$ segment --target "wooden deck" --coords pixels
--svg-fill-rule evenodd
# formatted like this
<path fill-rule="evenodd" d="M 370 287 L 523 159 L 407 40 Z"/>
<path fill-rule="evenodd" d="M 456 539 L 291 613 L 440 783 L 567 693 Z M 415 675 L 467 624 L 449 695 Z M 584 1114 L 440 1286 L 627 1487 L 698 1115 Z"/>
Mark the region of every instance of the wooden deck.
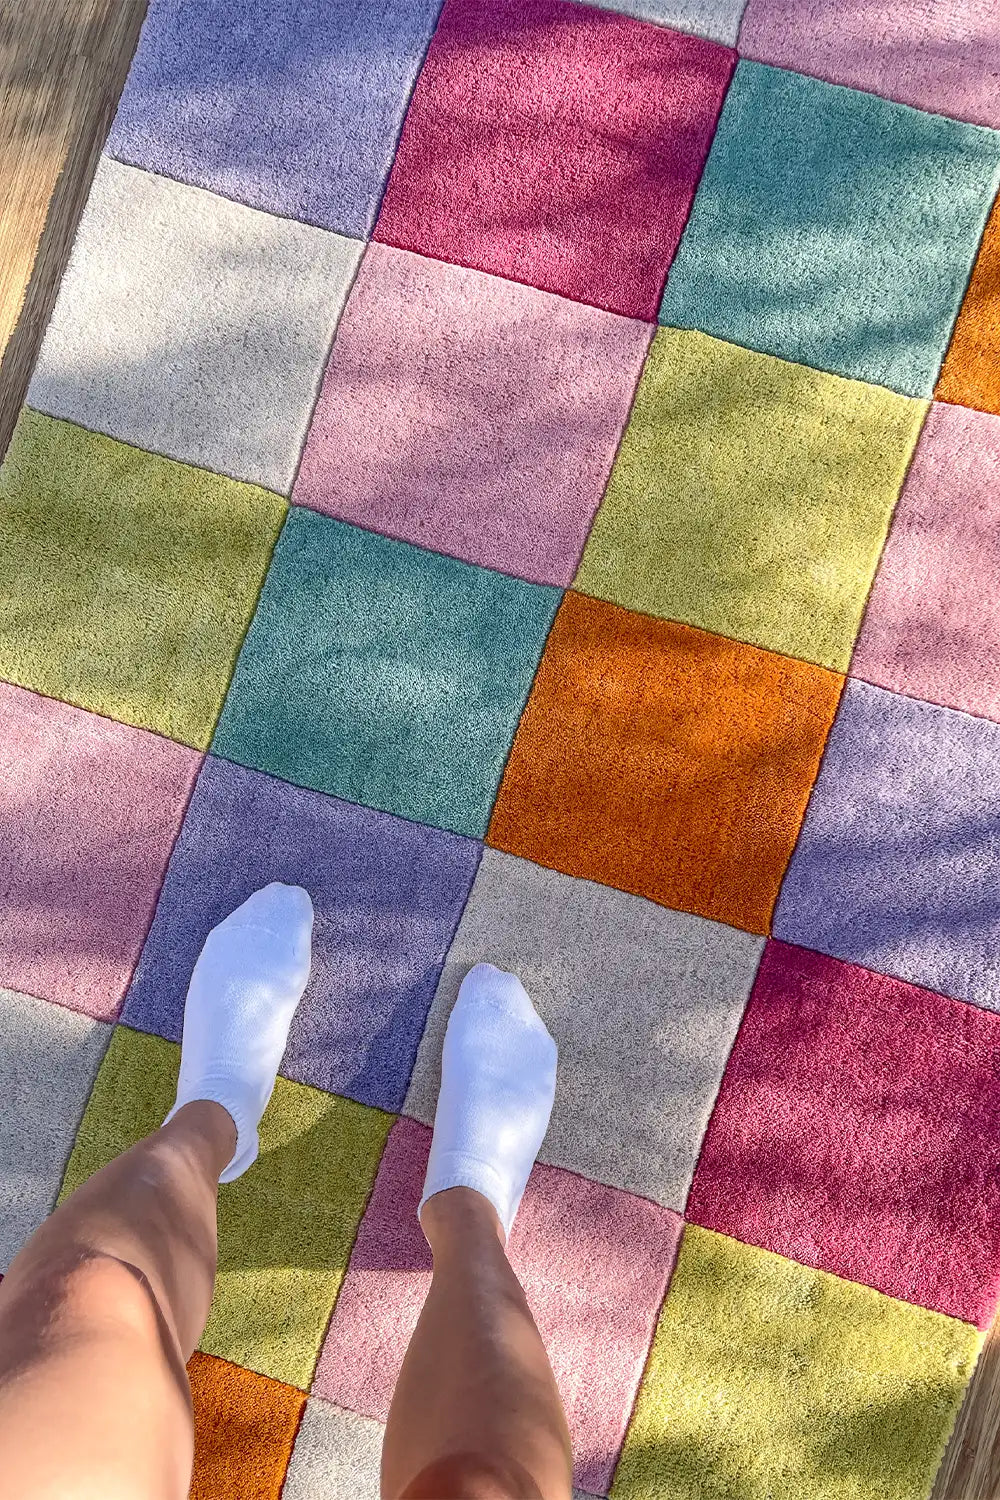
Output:
<path fill-rule="evenodd" d="M 113 116 L 146 9 L 146 0 L 18 0 L 0 7 L 0 457 L 5 451 L 26 389 L 98 159 Z"/>
<path fill-rule="evenodd" d="M 953 1438 L 948 1449 L 931 1500 L 996 1500 L 1000 1495 L 1000 1353 L 1000 1318 L 994 1322 L 965 1400 Z"/>

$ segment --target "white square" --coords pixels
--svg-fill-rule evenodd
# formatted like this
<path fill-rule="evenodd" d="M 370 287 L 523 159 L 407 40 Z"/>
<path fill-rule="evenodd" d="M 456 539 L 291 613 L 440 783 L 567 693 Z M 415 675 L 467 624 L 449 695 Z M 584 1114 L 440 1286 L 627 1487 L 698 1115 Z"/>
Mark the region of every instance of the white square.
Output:
<path fill-rule="evenodd" d="M 100 163 L 28 395 L 30 406 L 148 450 L 287 493 L 290 489 L 335 329 L 364 247 L 342 236 L 245 207 L 199 189 L 104 158 Z"/>
<path fill-rule="evenodd" d="M 112 1033 L 112 1026 L 45 1000 L 0 989 L 0 1186 L 0 1271 L 5 1272 L 20 1247 L 54 1208 L 65 1168 L 95 1077 Z"/>

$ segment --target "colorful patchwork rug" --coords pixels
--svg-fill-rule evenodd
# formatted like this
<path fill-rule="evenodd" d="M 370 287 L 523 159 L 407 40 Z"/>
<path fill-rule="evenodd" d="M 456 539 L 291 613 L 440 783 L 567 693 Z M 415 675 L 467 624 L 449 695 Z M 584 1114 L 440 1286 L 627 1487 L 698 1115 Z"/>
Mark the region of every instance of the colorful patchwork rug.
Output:
<path fill-rule="evenodd" d="M 930 1491 L 1000 1286 L 1000 208 L 1000 11 L 987 0 L 615 0 L 153 0 L 23 413 L 0 476 L 0 1270 L 59 1197 L 161 1120 L 173 1098 L 185 984 L 207 930 L 257 887 L 275 878 L 306 885 L 317 908 L 315 960 L 252 1171 L 221 1192 L 219 1288 L 192 1375 L 197 1415 L 196 1495 L 214 1500 L 343 1500 L 376 1495 L 381 1423 L 430 1275 L 415 1210 L 426 1160 L 442 1032 L 462 974 L 483 957 L 519 972 L 561 1047 L 556 1111 L 510 1243 L 570 1415 L 580 1493 L 634 1500 L 919 1500 Z"/>

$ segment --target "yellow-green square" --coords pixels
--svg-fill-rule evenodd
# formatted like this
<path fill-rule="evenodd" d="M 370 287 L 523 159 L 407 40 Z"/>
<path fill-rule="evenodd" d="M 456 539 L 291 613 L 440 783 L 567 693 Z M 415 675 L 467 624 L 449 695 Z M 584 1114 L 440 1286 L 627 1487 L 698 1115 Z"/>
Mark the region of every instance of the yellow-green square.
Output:
<path fill-rule="evenodd" d="M 839 670 L 846 670 L 890 520 L 929 403 L 738 347 L 700 333 L 664 328 L 654 338 L 622 443 L 573 586 L 586 593 L 649 614 L 675 620 Z"/>
<path fill-rule="evenodd" d="M 287 501 L 272 492 L 134 448 L 78 426 L 25 409 L 0 471 L 0 678 L 201 749 L 207 747 L 287 509 Z"/>
<path fill-rule="evenodd" d="M 259 1160 L 236 1182 L 219 1189 L 219 1277 L 200 1349 L 291 1385 L 307 1390 L 394 1115 L 280 1078 L 261 1125 Z M 174 1100 L 180 1050 L 175 1043 L 119 1026 L 115 1031 L 95 1083 L 67 1168 L 60 1195 L 62 1199 L 94 1172 L 160 1125 Z"/>
<path fill-rule="evenodd" d="M 974 1327 L 703 1229 L 687 1226 L 612 1487 L 613 1500 L 827 1500 L 917 1500 L 928 1495 L 983 1338 Z"/>

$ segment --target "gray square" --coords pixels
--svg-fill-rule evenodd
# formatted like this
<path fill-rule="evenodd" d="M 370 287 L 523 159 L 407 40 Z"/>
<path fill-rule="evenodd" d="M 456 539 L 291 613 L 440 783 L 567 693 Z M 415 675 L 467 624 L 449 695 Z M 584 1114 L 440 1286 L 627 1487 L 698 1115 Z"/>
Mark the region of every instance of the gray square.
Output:
<path fill-rule="evenodd" d="M 112 1032 L 112 1026 L 47 1001 L 0 989 L 0 1253 L 0 1271 L 5 1272 L 17 1251 L 54 1207 L 64 1171 L 89 1094 Z"/>
<path fill-rule="evenodd" d="M 380 1461 L 384 1426 L 377 1421 L 342 1409 L 317 1398 L 311 1398 L 307 1403 L 296 1439 L 282 1491 L 283 1500 L 378 1500 Z"/>
<path fill-rule="evenodd" d="M 596 4 L 599 8 L 610 9 L 628 14 L 636 18 L 702 36 L 729 45 L 735 45 L 746 0 L 583 0 L 583 3 Z"/>
<path fill-rule="evenodd" d="M 439 1081 L 439 1061 L 445 1026 L 462 978 L 474 963 L 486 960 L 518 974 L 560 1046 L 556 1102 L 540 1159 L 682 1212 L 707 1124 L 764 945 L 763 939 L 693 915 L 672 911 L 638 897 L 552 871 L 487 847 L 438 985 L 404 1105 L 404 1113 L 432 1124 Z"/>
<path fill-rule="evenodd" d="M 252 209 L 207 192 L 106 158 L 101 161 L 29 391 L 29 403 L 37 409 L 146 449 L 285 493 L 289 492 L 332 339 L 363 250 L 360 243 L 326 231 Z"/>
<path fill-rule="evenodd" d="M 385 1428 L 380 1422 L 340 1408 L 318 1398 L 310 1398 L 306 1405 L 282 1490 L 282 1500 L 378 1500 L 381 1451 Z M 592 1500 L 589 1495 L 574 1488 L 572 1500 Z"/>

